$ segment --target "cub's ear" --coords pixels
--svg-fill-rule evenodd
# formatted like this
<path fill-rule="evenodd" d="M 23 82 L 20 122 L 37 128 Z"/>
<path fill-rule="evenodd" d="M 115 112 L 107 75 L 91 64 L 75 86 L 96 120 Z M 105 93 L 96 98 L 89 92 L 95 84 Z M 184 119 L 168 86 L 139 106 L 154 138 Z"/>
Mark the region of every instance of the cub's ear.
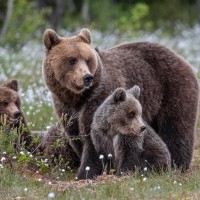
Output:
<path fill-rule="evenodd" d="M 9 88 L 17 92 L 18 92 L 18 81 L 15 79 L 12 80 L 4 84 L 4 86 Z"/>
<path fill-rule="evenodd" d="M 136 99 L 139 99 L 140 93 L 140 87 L 136 85 L 135 86 L 128 90 L 128 92 L 132 94 Z"/>
<path fill-rule="evenodd" d="M 122 101 L 125 101 L 126 97 L 126 92 L 124 88 L 118 88 L 114 91 L 113 98 L 115 103 Z"/>
<path fill-rule="evenodd" d="M 51 29 L 48 29 L 44 32 L 43 37 L 43 42 L 46 48 L 49 50 L 54 46 L 58 44 L 61 40 L 60 38 L 55 31 Z"/>
<path fill-rule="evenodd" d="M 84 42 L 90 44 L 91 42 L 91 34 L 89 29 L 83 28 L 78 35 L 78 37 L 80 37 L 83 41 Z"/>

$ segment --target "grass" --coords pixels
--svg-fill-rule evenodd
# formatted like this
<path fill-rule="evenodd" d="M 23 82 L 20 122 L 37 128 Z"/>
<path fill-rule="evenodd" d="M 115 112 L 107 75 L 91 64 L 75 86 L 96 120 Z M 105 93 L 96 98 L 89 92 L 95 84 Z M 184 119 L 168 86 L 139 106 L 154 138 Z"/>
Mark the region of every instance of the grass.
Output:
<path fill-rule="evenodd" d="M 125 176 L 119 178 L 113 175 L 103 175 L 94 180 L 90 180 L 74 181 L 75 174 L 68 170 L 50 166 L 44 156 L 36 155 L 31 156 L 31 154 L 22 148 L 19 152 L 9 146 L 4 145 L 4 150 L 2 147 L 2 143 L 8 144 L 6 138 L 10 139 L 7 135 L 5 136 L 2 131 L 0 135 L 4 139 L 0 141 L 1 146 L 0 153 L 0 199 L 29 199 L 33 200 L 40 199 L 50 199 L 48 196 L 53 194 L 57 200 L 72 199 L 76 200 L 81 199 L 97 199 L 101 200 L 108 199 L 156 199 L 198 199 L 200 192 L 200 135 L 200 130 L 198 129 L 193 161 L 191 169 L 185 173 L 181 173 L 177 170 L 161 174 L 143 172 L 143 174 L 137 172 L 130 176 Z"/>

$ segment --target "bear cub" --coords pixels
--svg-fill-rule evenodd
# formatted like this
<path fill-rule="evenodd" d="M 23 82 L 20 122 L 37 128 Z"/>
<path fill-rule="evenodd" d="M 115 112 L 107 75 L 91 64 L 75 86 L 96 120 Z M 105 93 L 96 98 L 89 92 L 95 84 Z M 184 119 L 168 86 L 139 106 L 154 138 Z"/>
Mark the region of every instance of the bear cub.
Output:
<path fill-rule="evenodd" d="M 19 137 L 15 140 L 17 140 L 15 146 L 17 148 L 19 148 L 22 143 L 23 143 L 25 147 L 29 149 L 30 148 L 31 140 L 31 134 L 29 130 L 28 129 L 26 121 L 23 113 L 21 109 L 21 102 L 20 97 L 18 91 L 18 81 L 14 79 L 13 79 L 2 85 L 0 85 L 0 127 L 5 126 L 8 131 L 15 129 L 16 130 Z"/>
<path fill-rule="evenodd" d="M 142 107 L 139 101 L 140 89 L 137 85 L 132 88 L 127 90 L 122 88 L 118 88 L 109 96 L 106 99 L 95 112 L 91 128 L 91 135 L 94 146 L 98 154 L 104 154 L 105 162 L 109 162 L 108 154 L 112 154 L 112 167 L 116 168 L 116 173 L 119 175 L 123 173 L 127 173 L 135 170 L 136 168 L 142 171 L 146 166 L 148 170 L 152 170 L 158 172 L 170 169 L 171 163 L 171 159 L 169 151 L 166 145 L 150 126 L 142 119 Z"/>

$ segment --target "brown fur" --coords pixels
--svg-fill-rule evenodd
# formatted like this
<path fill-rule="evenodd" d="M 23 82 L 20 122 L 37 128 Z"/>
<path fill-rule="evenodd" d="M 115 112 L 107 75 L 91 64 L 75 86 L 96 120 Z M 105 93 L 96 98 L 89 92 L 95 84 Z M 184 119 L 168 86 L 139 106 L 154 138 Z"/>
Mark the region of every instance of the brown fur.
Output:
<path fill-rule="evenodd" d="M 150 170 L 160 171 L 170 169 L 171 161 L 170 154 L 168 149 L 166 145 L 156 133 L 153 129 L 148 126 L 142 119 L 142 108 L 140 103 L 138 100 L 140 94 L 140 90 L 138 86 L 135 86 L 127 91 L 122 88 L 118 88 L 109 96 L 106 99 L 99 107 L 96 111 L 94 115 L 93 121 L 91 127 L 91 136 L 95 149 L 99 155 L 104 155 L 104 162 L 108 161 L 108 165 L 110 163 L 108 156 L 111 153 L 113 156 L 112 160 L 114 168 L 117 170 L 117 174 L 126 173 L 130 171 L 134 171 L 135 168 L 142 169 L 146 166 Z"/>
<path fill-rule="evenodd" d="M 55 125 L 49 128 L 47 132 L 42 138 L 41 140 L 41 144 L 40 151 L 47 156 L 51 165 L 58 165 L 62 168 L 66 168 L 69 167 L 73 169 L 77 169 L 80 163 L 80 160 L 77 155 L 73 150 L 69 144 L 69 142 L 65 135 L 64 130 L 61 126 L 57 126 Z"/>
<path fill-rule="evenodd" d="M 82 143 L 73 141 L 70 141 L 70 145 L 81 159 L 81 164 L 78 175 L 79 178 L 85 178 L 85 167 L 90 165 L 90 169 L 88 176 L 90 178 L 101 173 L 101 164 L 92 144 L 89 134 L 94 112 L 107 96 L 118 87 L 130 88 L 134 85 L 138 85 L 141 88 L 142 94 L 139 99 L 144 110 L 143 117 L 145 121 L 153 127 L 167 145 L 170 151 L 173 165 L 186 169 L 190 167 L 193 151 L 195 126 L 197 114 L 199 93 L 199 85 L 190 65 L 175 53 L 160 45 L 146 42 L 131 43 L 119 46 L 103 51 L 96 52 L 90 45 L 90 31 L 84 28 L 79 35 L 68 38 L 59 37 L 53 30 L 47 30 L 44 34 L 44 41 L 47 51 L 43 65 L 43 72 L 45 81 L 52 94 L 54 104 L 56 112 L 59 118 L 66 114 L 76 116 L 70 126 L 63 125 L 66 131 L 69 136 L 78 135 L 82 135 Z M 80 85 L 79 81 L 71 79 L 71 74 L 82 66 L 87 67 L 93 77 L 92 83 L 88 86 Z M 72 65 L 69 65 L 71 58 L 75 58 L 76 62 Z M 83 73 L 79 80 L 85 78 Z M 81 37 L 84 36 L 85 40 Z"/>
<path fill-rule="evenodd" d="M 12 80 L 0 86 L 0 126 L 5 125 L 6 125 L 11 129 L 16 129 L 18 134 L 19 134 L 21 139 L 20 143 L 25 142 L 25 147 L 29 148 L 29 146 L 31 142 L 31 136 L 29 131 L 27 125 L 23 112 L 21 110 L 21 102 L 20 97 L 18 93 L 18 84 L 17 80 Z M 17 112 L 20 113 L 19 116 L 15 116 Z"/>

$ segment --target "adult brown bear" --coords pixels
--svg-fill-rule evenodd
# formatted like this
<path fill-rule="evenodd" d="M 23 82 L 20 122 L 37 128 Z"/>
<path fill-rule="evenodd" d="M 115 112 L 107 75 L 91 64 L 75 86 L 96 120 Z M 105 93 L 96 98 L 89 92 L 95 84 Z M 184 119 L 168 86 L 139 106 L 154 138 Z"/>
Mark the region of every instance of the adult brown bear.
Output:
<path fill-rule="evenodd" d="M 146 42 L 131 43 L 122 45 L 106 50 L 97 52 L 90 46 L 91 40 L 90 30 L 83 28 L 77 36 L 66 38 L 58 36 L 56 32 L 52 30 L 46 30 L 43 37 L 44 43 L 47 50 L 43 65 L 43 74 L 47 86 L 51 91 L 56 112 L 59 118 L 66 116 L 66 120 L 63 120 L 63 125 L 70 138 L 80 135 L 82 140 L 71 140 L 70 144 L 81 160 L 81 164 L 78 174 L 78 179 L 86 178 L 86 174 L 85 167 L 89 165 L 90 169 L 87 174 L 87 178 L 91 178 L 101 173 L 101 164 L 90 137 L 90 128 L 94 113 L 99 105 L 103 102 L 108 95 L 118 87 L 130 88 L 137 84 L 141 89 L 142 93 L 140 100 L 144 111 L 143 115 L 144 119 L 161 137 L 167 145 L 170 151 L 172 160 L 172 165 L 187 170 L 190 166 L 193 152 L 195 127 L 198 107 L 199 89 L 198 82 L 192 70 L 190 65 L 175 53 L 160 45 L 152 43 Z M 70 117 L 72 123 L 67 123 Z"/>

